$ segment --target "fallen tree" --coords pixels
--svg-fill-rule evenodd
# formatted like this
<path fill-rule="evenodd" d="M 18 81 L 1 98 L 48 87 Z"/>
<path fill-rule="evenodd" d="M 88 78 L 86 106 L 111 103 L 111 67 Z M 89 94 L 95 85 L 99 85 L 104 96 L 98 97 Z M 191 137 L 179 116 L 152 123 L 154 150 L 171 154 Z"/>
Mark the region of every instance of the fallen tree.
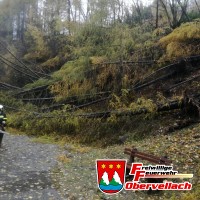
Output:
<path fill-rule="evenodd" d="M 107 118 L 114 114 L 115 115 L 118 117 L 125 116 L 134 116 L 136 115 L 150 113 L 151 111 L 146 108 L 142 108 L 135 111 L 129 110 L 112 110 L 99 112 L 85 113 L 79 114 L 75 114 L 67 112 L 69 114 L 63 115 L 57 115 L 59 116 L 51 115 L 46 115 L 42 114 L 37 116 L 39 118 L 66 118 L 70 116 L 78 117 L 91 118 Z M 174 110 L 183 108 L 183 101 L 179 101 L 175 100 L 177 101 L 172 101 L 167 104 L 161 105 L 157 105 L 155 112 L 161 112 Z M 103 99 L 101 100 L 106 100 L 110 97 Z M 94 104 L 94 102 L 91 102 L 90 104 Z M 66 111 L 73 111 L 70 109 Z M 97 101 L 95 102 L 96 104 L 97 102 Z M 83 105 L 82 106 L 83 108 Z"/>
<path fill-rule="evenodd" d="M 194 76 L 185 80 L 180 82 L 180 83 L 174 85 L 168 88 L 167 91 L 169 91 L 182 85 L 186 83 L 188 83 L 200 77 L 200 75 L 195 75 L 197 76 Z"/>
<path fill-rule="evenodd" d="M 138 90 L 151 85 L 159 81 L 167 79 L 171 77 L 175 74 L 175 72 L 171 72 L 166 75 L 164 75 L 156 79 L 143 84 L 136 87 L 133 87 L 133 90 L 137 91 Z"/>
<path fill-rule="evenodd" d="M 109 111 L 99 112 L 90 113 L 86 113 L 75 115 L 76 116 L 90 118 L 105 118 L 109 117 L 113 114 L 117 116 L 117 117 L 124 116 L 132 116 L 142 114 L 151 113 L 149 112 L 152 112 L 145 108 L 142 108 L 136 111 L 126 110 Z M 161 112 L 173 110 L 182 108 L 183 106 L 183 102 L 176 101 L 172 101 L 167 104 L 163 105 L 157 105 L 156 112 Z"/>
<path fill-rule="evenodd" d="M 193 117 L 198 118 L 200 117 L 200 94 L 191 94 L 193 95 L 187 94 L 187 91 L 185 91 L 183 100 L 184 102 L 184 110 L 185 114 Z"/>
<path fill-rule="evenodd" d="M 140 89 L 144 88 L 158 82 L 159 81 L 164 80 L 170 78 L 172 78 L 174 75 L 179 74 L 179 75 L 184 73 L 188 74 L 187 73 L 198 70 L 200 67 L 198 66 L 191 69 L 187 69 L 186 67 L 187 63 L 194 63 L 199 61 L 200 59 L 200 55 L 196 56 L 193 56 L 182 59 L 177 62 L 170 64 L 159 69 L 147 76 L 141 81 L 133 86 L 133 89 L 136 91 Z M 168 89 L 170 90 L 184 83 L 186 83 L 193 80 L 194 79 L 199 77 L 198 75 L 195 77 L 187 80 L 175 85 Z M 159 73 L 163 73 L 163 75 L 156 77 Z M 153 79 L 153 80 L 150 79 L 154 78 Z"/>
<path fill-rule="evenodd" d="M 19 92 L 14 94 L 13 96 L 17 97 L 21 95 L 32 93 L 37 92 L 35 91 L 40 91 L 45 90 L 50 86 L 48 85 L 44 85 L 42 86 L 41 86 L 29 89 Z"/>

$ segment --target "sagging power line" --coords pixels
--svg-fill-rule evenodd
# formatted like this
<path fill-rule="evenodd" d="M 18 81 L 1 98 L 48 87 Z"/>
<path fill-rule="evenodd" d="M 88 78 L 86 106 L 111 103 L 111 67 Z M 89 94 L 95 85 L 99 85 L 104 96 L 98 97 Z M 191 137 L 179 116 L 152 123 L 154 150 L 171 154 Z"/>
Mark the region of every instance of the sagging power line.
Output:
<path fill-rule="evenodd" d="M 12 64 L 21 68 L 24 69 L 28 70 L 32 75 L 34 74 L 37 79 L 42 77 L 39 75 L 47 76 L 45 77 L 49 77 L 51 76 L 42 72 L 37 72 L 33 70 L 29 67 L 22 61 L 16 56 L 15 56 L 13 52 L 12 54 L 12 51 L 5 46 L 2 41 L 0 41 L 0 45 L 9 52 L 10 55 L 18 61 L 21 65 L 16 64 L 12 62 L 7 59 L 7 62 L 11 62 L 9 63 Z M 5 57 L 4 59 L 6 59 Z"/>

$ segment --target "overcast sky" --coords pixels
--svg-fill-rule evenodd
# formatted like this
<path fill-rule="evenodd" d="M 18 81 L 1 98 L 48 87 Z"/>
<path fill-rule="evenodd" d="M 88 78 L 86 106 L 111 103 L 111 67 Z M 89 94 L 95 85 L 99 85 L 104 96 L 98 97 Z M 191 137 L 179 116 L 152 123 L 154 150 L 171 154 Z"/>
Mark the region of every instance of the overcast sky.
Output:
<path fill-rule="evenodd" d="M 147 5 L 151 3 L 153 1 L 151 0 L 141 0 L 145 6 L 146 5 Z M 133 4 L 133 1 L 131 0 L 125 0 L 123 1 L 127 4 Z"/>
<path fill-rule="evenodd" d="M 146 5 L 150 4 L 153 0 L 140 0 L 142 1 L 144 5 Z M 133 4 L 133 0 L 122 0 L 128 5 L 129 5 Z M 86 5 L 87 0 L 83 0 L 83 3 L 84 1 Z M 136 2 L 137 0 L 134 1 Z"/>
<path fill-rule="evenodd" d="M 126 5 L 133 5 L 133 0 L 123 0 Z M 144 5 L 148 5 L 154 0 L 140 0 L 142 1 Z M 82 0 L 85 10 L 86 9 L 87 1 L 89 0 Z M 134 1 L 136 2 L 137 0 Z"/>

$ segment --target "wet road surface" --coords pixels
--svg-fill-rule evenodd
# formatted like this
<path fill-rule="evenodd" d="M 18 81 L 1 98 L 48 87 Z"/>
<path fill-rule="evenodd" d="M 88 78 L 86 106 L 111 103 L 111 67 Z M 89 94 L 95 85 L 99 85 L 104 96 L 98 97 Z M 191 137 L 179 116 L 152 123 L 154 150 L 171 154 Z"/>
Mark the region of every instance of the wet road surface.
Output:
<path fill-rule="evenodd" d="M 0 149 L 0 200 L 24 200 L 28 199 L 39 200 L 59 200 L 63 199 L 57 189 L 55 185 L 54 174 L 53 170 L 57 163 L 57 158 L 60 152 L 59 148 L 55 145 L 49 144 L 43 144 L 32 142 L 30 138 L 26 136 L 17 136 L 8 134 L 4 134 L 3 143 Z"/>

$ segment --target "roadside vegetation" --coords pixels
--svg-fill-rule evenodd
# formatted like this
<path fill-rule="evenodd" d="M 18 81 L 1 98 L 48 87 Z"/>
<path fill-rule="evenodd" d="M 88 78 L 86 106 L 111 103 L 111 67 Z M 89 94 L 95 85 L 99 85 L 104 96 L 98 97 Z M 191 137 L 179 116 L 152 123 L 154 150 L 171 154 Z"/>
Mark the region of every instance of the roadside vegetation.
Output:
<path fill-rule="evenodd" d="M 142 149 L 149 151 L 153 148 L 153 152 L 159 155 L 164 153 L 164 148 L 182 171 L 189 160 L 186 149 L 194 156 L 188 165 L 187 172 L 193 171 L 195 175 L 193 191 L 179 195 L 180 200 L 199 199 L 199 156 L 199 147 L 197 142 L 199 135 L 200 97 L 199 93 L 200 53 L 200 2 L 193 0 L 182 0 L 178 1 L 164 0 L 153 1 L 148 5 L 143 5 L 142 1 L 133 1 L 132 5 L 128 5 L 122 1 L 106 1 L 102 0 L 88 1 L 86 6 L 81 0 L 75 1 L 68 0 L 52 1 L 39 0 L 35 1 L 15 0 L 1 0 L 0 5 L 0 59 L 1 63 L 0 68 L 1 77 L 0 84 L 0 103 L 4 105 L 8 115 L 8 128 L 19 134 L 24 133 L 30 136 L 36 136 L 33 141 L 45 143 L 55 143 L 64 146 L 69 143 L 76 147 L 72 150 L 87 154 L 89 148 L 100 148 L 101 152 L 116 150 L 116 154 L 122 152 L 125 145 L 130 145 L 134 143 Z M 61 155 L 58 159 L 66 165 L 73 161 L 65 155 Z M 176 199 L 178 194 L 174 192 L 174 196 L 163 195 L 168 199 Z M 187 147 L 181 153 L 181 143 Z M 189 142 L 195 140 L 193 144 Z"/>

